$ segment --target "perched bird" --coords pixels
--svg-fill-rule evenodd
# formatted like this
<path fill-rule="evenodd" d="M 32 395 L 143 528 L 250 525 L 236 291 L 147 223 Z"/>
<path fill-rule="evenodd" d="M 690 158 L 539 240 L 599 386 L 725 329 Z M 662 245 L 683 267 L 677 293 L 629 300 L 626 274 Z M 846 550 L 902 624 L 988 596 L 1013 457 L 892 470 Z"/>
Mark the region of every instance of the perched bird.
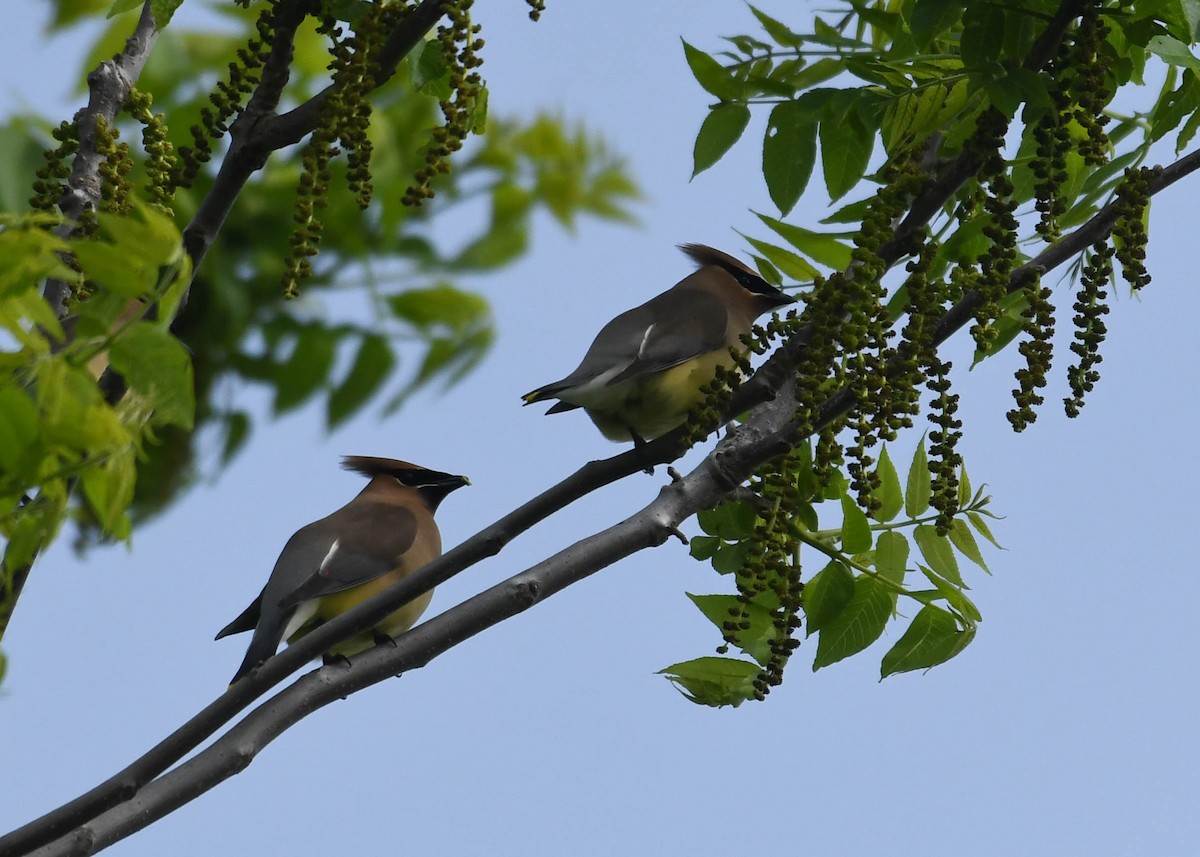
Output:
<path fill-rule="evenodd" d="M 470 482 L 464 477 L 431 470 L 403 461 L 379 457 L 346 456 L 342 466 L 370 478 L 369 484 L 349 503 L 327 517 L 301 528 L 288 540 L 262 592 L 245 611 L 217 634 L 216 639 L 251 630 L 255 631 L 244 659 L 231 684 L 274 654 L 282 640 L 293 642 L 316 626 L 389 587 L 441 554 L 441 537 L 432 513 L 449 493 Z M 373 631 L 354 636 L 335 647 L 330 654 L 352 654 L 369 648 L 382 636 L 395 637 L 410 628 L 428 606 L 433 593 L 428 591 L 386 617 Z"/>
<path fill-rule="evenodd" d="M 690 411 L 704 399 L 700 388 L 712 380 L 718 366 L 730 367 L 734 364 L 729 348 L 743 349 L 740 337 L 750 331 L 758 315 L 791 303 L 796 299 L 772 286 L 739 260 L 705 245 L 685 244 L 679 248 L 701 267 L 669 290 L 616 317 L 602 328 L 575 371 L 563 378 L 523 395 L 525 405 L 551 398 L 559 399 L 546 413 L 559 413 L 582 407 L 606 438 L 615 441 L 655 439 L 682 424 Z"/>

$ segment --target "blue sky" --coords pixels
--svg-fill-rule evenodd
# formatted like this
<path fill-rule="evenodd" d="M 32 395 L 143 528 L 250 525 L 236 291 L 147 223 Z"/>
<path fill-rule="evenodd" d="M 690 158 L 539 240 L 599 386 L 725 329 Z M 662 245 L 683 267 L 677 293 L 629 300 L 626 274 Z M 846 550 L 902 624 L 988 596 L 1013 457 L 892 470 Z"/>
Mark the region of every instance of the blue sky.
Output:
<path fill-rule="evenodd" d="M 821 855 L 1193 854 L 1200 833 L 1197 711 L 1200 579 L 1192 565 L 1197 473 L 1192 438 L 1200 373 L 1193 346 L 1200 294 L 1193 284 L 1196 207 L 1189 181 L 1157 197 L 1152 210 L 1149 288 L 1114 305 L 1100 384 L 1077 421 L 1048 406 L 1032 429 L 1014 436 L 1004 418 L 1017 354 L 1005 354 L 967 374 L 965 347 L 953 349 L 972 481 L 990 485 L 1003 551 L 986 555 L 994 574 L 969 579 L 985 620 L 968 651 L 935 671 L 878 681 L 878 659 L 902 629 L 893 629 L 868 653 L 813 675 L 813 644 L 801 646 L 785 683 L 763 704 L 713 711 L 688 704 L 654 671 L 708 653 L 719 640 L 683 593 L 721 591 L 724 584 L 674 542 L 631 558 L 445 654 L 429 667 L 317 712 L 268 747 L 245 772 L 114 848 L 121 855 L 394 853 L 515 855 L 706 854 L 779 849 Z M 4 645 L 11 666 L 0 699 L 8 739 L 0 772 L 0 829 L 7 830 L 92 786 L 137 756 L 221 692 L 244 652 L 242 637 L 213 643 L 212 636 L 257 592 L 289 534 L 352 498 L 361 482 L 338 468 L 339 454 L 393 455 L 470 476 L 474 485 L 449 497 L 438 515 L 446 544 L 458 542 L 591 459 L 619 452 L 578 413 L 548 418 L 520 406 L 519 394 L 571 369 L 602 322 L 672 284 L 691 269 L 674 244 L 698 240 L 744 256 L 747 246 L 733 229 L 761 235 L 751 209 L 772 213 L 752 143 L 690 183 L 692 141 L 709 102 L 685 68 L 679 38 L 712 49 L 719 35 L 753 30 L 752 15 L 741 3 L 617 0 L 602 4 L 551 3 L 540 25 L 528 22 L 522 2 L 485 2 L 474 10 L 486 29 L 491 109 L 502 116 L 552 110 L 601 130 L 628 161 L 647 194 L 638 229 L 583 222 L 573 237 L 542 220 L 528 257 L 499 275 L 468 283 L 493 301 L 500 336 L 479 371 L 446 393 L 426 392 L 388 419 L 375 409 L 328 437 L 316 406 L 261 428 L 233 467 L 137 534 L 132 547 L 95 551 L 80 560 L 62 543 L 38 562 Z M 564 511 L 435 593 L 436 612 L 638 509 L 656 495 L 663 474 L 627 478 Z M 8 21 L 1 41 L 11 70 L 0 87 L 0 108 L 47 103 L 73 110 L 73 37 L 43 48 L 37 19 Z M 812 227 L 827 203 L 817 182 L 791 217 Z M 1061 400 L 1063 346 L 1047 400 Z M 915 437 L 896 444 L 894 458 L 907 463 Z M 778 1 L 762 6 L 782 18 L 797 6 Z M 265 415 L 263 396 L 246 390 L 248 406 Z M 1054 301 L 1070 306 L 1065 281 Z"/>

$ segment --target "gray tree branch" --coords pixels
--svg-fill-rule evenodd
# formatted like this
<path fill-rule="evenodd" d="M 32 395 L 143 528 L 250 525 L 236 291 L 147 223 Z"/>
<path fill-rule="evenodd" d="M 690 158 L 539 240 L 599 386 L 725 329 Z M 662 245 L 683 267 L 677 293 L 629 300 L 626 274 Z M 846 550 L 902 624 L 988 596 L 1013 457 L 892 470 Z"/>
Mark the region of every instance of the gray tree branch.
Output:
<path fill-rule="evenodd" d="M 137 788 L 128 799 L 34 854 L 47 856 L 90 854 L 137 831 L 246 767 L 267 744 L 308 713 L 383 680 L 426 665 L 441 653 L 635 552 L 664 543 L 688 517 L 731 496 L 756 468 L 802 441 L 793 418 L 797 404 L 790 380 L 785 376 L 770 399 L 753 410 L 745 423 L 730 430 L 709 455 L 685 478 L 664 487 L 654 501 L 622 522 L 586 538 L 526 570 L 417 626 L 390 646 L 378 646 L 343 663 L 316 669 L 264 702 L 193 759 Z M 211 718 L 203 735 L 175 745 L 178 759 L 262 693 L 342 639 L 369 628 L 398 607 L 499 550 L 516 535 L 591 490 L 640 470 L 644 465 L 672 460 L 678 452 L 677 440 L 669 437 L 603 461 L 590 462 L 568 479 L 503 518 L 385 592 L 321 626 L 259 668 L 200 715 L 221 711 L 224 721 Z M 1085 224 L 1012 273 L 1009 289 L 1023 286 L 1028 271 L 1048 272 L 1109 233 L 1115 217 L 1115 205 L 1107 205 Z M 1158 192 L 1200 168 L 1200 152 L 1191 153 L 1164 169 L 1151 182 L 1150 193 Z M 976 296 L 969 295 L 943 315 L 936 327 L 939 344 L 968 323 Z M 832 419 L 851 405 L 844 390 L 831 396 L 821 410 L 823 422 Z"/>

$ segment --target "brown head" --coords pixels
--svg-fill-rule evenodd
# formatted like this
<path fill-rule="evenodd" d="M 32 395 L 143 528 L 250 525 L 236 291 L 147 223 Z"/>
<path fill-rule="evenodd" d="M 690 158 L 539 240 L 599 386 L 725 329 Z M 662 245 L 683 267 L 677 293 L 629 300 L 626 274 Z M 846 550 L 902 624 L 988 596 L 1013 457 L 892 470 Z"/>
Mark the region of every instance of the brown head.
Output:
<path fill-rule="evenodd" d="M 721 297 L 748 322 L 765 312 L 793 303 L 796 299 L 768 283 L 755 271 L 739 260 L 725 253 L 705 245 L 690 243 L 679 245 L 679 249 L 701 267 L 697 274 L 702 274 L 709 266 L 727 275 L 705 278 L 710 287 L 717 289 Z"/>
<path fill-rule="evenodd" d="M 343 456 L 342 467 L 373 479 L 367 490 L 374 488 L 382 492 L 405 494 L 400 488 L 409 488 L 417 491 L 431 511 L 435 510 L 442 500 L 451 492 L 470 483 L 466 477 L 429 469 L 409 462 L 388 458 L 365 456 Z"/>

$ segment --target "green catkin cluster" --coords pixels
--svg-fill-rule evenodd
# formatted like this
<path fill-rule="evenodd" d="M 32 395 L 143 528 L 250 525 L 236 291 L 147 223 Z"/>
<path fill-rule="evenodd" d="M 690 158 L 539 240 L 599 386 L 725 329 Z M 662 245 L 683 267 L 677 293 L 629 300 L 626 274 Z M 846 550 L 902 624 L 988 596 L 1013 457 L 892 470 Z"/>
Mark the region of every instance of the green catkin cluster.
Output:
<path fill-rule="evenodd" d="M 228 64 L 228 81 L 218 81 L 215 91 L 209 95 L 210 105 L 202 108 L 200 124 L 189 128 L 193 142 L 192 146 L 180 146 L 178 160 L 170 180 L 173 189 L 191 187 L 203 165 L 211 159 L 213 142 L 224 137 L 234 116 L 240 112 L 245 101 L 259 83 L 261 70 L 274 36 L 274 1 L 266 3 L 256 23 L 256 36 L 237 52 L 237 61 Z"/>
<path fill-rule="evenodd" d="M 445 9 L 451 25 L 437 28 L 437 37 L 450 70 L 451 94 L 439 103 L 445 123 L 432 131 L 433 141 L 426 151 L 424 164 L 415 172 L 413 185 L 406 190 L 403 201 L 407 205 L 418 205 L 435 194 L 430 184 L 436 175 L 449 172 L 449 156 L 459 149 L 476 124 L 475 114 L 483 96 L 483 83 L 480 74 L 475 70 L 484 62 L 478 53 L 485 43 L 478 35 L 481 25 L 472 25 L 469 13 L 473 0 L 457 0 Z"/>
<path fill-rule="evenodd" d="M 1145 225 L 1145 216 L 1150 198 L 1149 182 L 1159 173 L 1160 167 L 1127 169 L 1118 189 L 1116 203 L 1117 219 L 1113 229 L 1116 259 L 1121 263 L 1123 277 L 1135 291 L 1150 283 L 1151 278 L 1145 266 L 1146 249 L 1148 241 Z"/>
<path fill-rule="evenodd" d="M 845 283 L 847 303 L 845 317 L 838 334 L 855 403 L 850 422 L 855 428 L 855 441 L 846 450 L 852 489 L 863 509 L 873 512 L 878 506 L 877 490 L 880 480 L 869 450 L 883 440 L 893 439 L 904 418 L 897 414 L 897 399 L 901 410 L 907 407 L 907 394 L 899 393 L 887 370 L 894 352 L 887 343 L 895 335 L 889 328 L 886 294 L 881 281 L 886 269 L 879 252 L 894 237 L 894 224 L 926 181 L 919 169 L 915 151 L 898 155 L 883 171 L 884 185 L 872 200 L 852 250 L 853 274 Z"/>
<path fill-rule="evenodd" d="M 302 171 L 298 179 L 297 197 L 292 216 L 296 226 L 289 238 L 290 247 L 282 280 L 284 296 L 290 299 L 298 297 L 300 284 L 312 274 L 311 258 L 317 254 L 324 223 L 317 213 L 327 206 L 331 173 L 328 164 L 337 151 L 334 145 L 337 131 L 323 123 L 313 133 L 302 154 Z"/>
<path fill-rule="evenodd" d="M 33 194 L 28 204 L 36 211 L 54 212 L 61 198 L 71 170 L 70 160 L 78 150 L 79 144 L 75 122 L 64 121 L 50 133 L 59 145 L 44 152 L 45 164 L 36 171 L 36 179 L 32 186 Z"/>
<path fill-rule="evenodd" d="M 744 349 L 730 348 L 730 354 L 734 363 L 732 368 L 717 367 L 713 380 L 699 389 L 704 397 L 702 402 L 689 414 L 685 423 L 683 441 L 686 448 L 690 448 L 708 437 L 727 420 L 729 407 L 734 393 L 744 379 L 751 374 L 750 352 L 762 356 L 768 352 L 775 342 L 788 337 L 800 327 L 800 321 L 793 309 L 783 317 L 772 315 L 765 325 L 755 324 L 748 335 L 741 337 Z"/>
<path fill-rule="evenodd" d="M 375 88 L 380 70 L 377 54 L 385 32 L 398 16 L 398 7 L 374 5 L 355 25 L 355 33 L 347 39 L 333 38 L 331 67 L 335 86 L 328 109 L 336 118 L 336 132 L 342 148 L 347 152 L 347 185 L 361 211 L 369 206 L 373 193 L 370 171 L 370 161 L 373 149 L 368 133 L 372 112 L 371 102 L 365 96 Z M 331 33 L 335 28 L 331 20 L 326 26 Z"/>
<path fill-rule="evenodd" d="M 378 73 L 377 51 L 384 38 L 385 26 L 398 14 L 395 8 L 375 5 L 359 19 L 354 33 L 347 36 L 336 19 L 326 16 L 318 26 L 318 31 L 330 39 L 332 59 L 330 65 L 334 84 L 326 98 L 318 123 L 302 154 L 302 168 L 293 216 L 296 225 L 289 239 L 290 247 L 282 279 L 284 295 L 290 299 L 298 296 L 300 283 L 312 274 L 311 258 L 317 254 L 324 226 L 320 212 L 328 206 L 331 178 L 330 162 L 345 149 L 348 153 L 347 183 L 360 208 L 368 207 L 373 189 L 369 169 L 371 146 L 367 134 L 372 110 L 365 96 L 375 87 Z"/>
<path fill-rule="evenodd" d="M 908 274 L 904 287 L 908 298 L 906 308 L 907 320 L 901 335 L 901 343 L 897 350 L 891 381 L 896 391 L 895 411 L 904 421 L 903 427 L 911 427 L 920 407 L 920 389 L 926 379 L 926 367 L 934 349 L 932 343 L 932 320 L 940 305 L 938 284 L 929 282 L 929 272 L 939 246 L 926 228 L 920 237 L 920 251 L 905 267 Z"/>
<path fill-rule="evenodd" d="M 1097 2 L 1089 6 L 1084 12 L 1074 38 L 1071 65 L 1073 73 L 1067 80 L 1067 89 L 1076 105 L 1073 115 L 1074 119 L 1086 132 L 1086 139 L 1079 142 L 1077 148 L 1087 164 L 1099 166 L 1108 162 L 1112 145 L 1104 128 L 1112 119 L 1105 112 L 1114 90 L 1110 75 L 1112 57 L 1107 42 L 1109 28 L 1101 16 L 1101 3 Z"/>
<path fill-rule="evenodd" d="M 1034 192 L 1036 209 L 1041 215 L 1034 229 L 1048 244 L 1061 236 L 1058 220 L 1067 210 L 1067 203 L 1062 191 L 1068 180 L 1067 157 L 1072 142 L 1069 126 L 1070 97 L 1063 87 L 1053 85 L 1059 79 L 1052 73 L 1046 78 L 1053 88 L 1048 94 L 1053 106 L 1042 115 L 1033 127 L 1036 148 L 1031 167 L 1035 177 Z"/>
<path fill-rule="evenodd" d="M 1070 349 L 1078 359 L 1066 372 L 1072 394 L 1064 399 L 1065 413 L 1072 418 L 1078 416 L 1083 405 L 1085 395 L 1090 392 L 1100 377 L 1096 367 L 1102 360 L 1099 350 L 1107 331 L 1103 316 L 1110 312 L 1107 302 L 1107 289 L 1113 278 L 1112 260 L 1113 252 L 1106 239 L 1093 245 L 1091 254 L 1082 270 L 1079 289 L 1073 306 L 1075 331 Z"/>
<path fill-rule="evenodd" d="M 536 21 L 540 20 L 541 13 L 545 11 L 545 4 L 544 0 L 526 0 L 526 3 L 530 8 L 529 16 L 531 20 Z"/>
<path fill-rule="evenodd" d="M 1024 320 L 1022 330 L 1029 338 L 1021 342 L 1018 347 L 1020 354 L 1025 357 L 1026 365 L 1014 373 L 1019 386 L 1013 392 L 1016 407 L 1010 410 L 1006 416 L 1016 432 L 1022 431 L 1036 420 L 1036 407 L 1042 404 L 1044 399 L 1036 390 L 1045 387 L 1053 356 L 1054 308 L 1049 299 L 1052 290 L 1043 286 L 1037 276 L 1031 276 L 1023 288 L 1028 304 L 1022 314 Z"/>
<path fill-rule="evenodd" d="M 100 210 L 118 214 L 128 214 L 132 209 L 130 198 L 132 187 L 130 177 L 133 167 L 133 163 L 128 144 L 120 141 L 118 128 L 109 124 L 102 116 L 98 116 L 95 123 L 94 142 L 96 151 L 104 158 L 99 167 L 99 173 L 101 180 L 101 195 Z"/>
<path fill-rule="evenodd" d="M 132 88 L 124 108 L 142 127 L 143 146 L 147 155 L 146 173 L 147 177 L 146 193 L 148 200 L 162 212 L 170 214 L 175 188 L 172 177 L 179 171 L 173 145 L 167 139 L 167 130 L 164 114 L 151 112 L 152 98 L 149 94 Z"/>
<path fill-rule="evenodd" d="M 979 279 L 974 287 L 981 296 L 974 313 L 975 323 L 971 328 L 971 334 L 980 350 L 989 351 L 997 335 L 994 322 L 1000 314 L 1000 301 L 1006 296 L 1010 277 L 1017 257 L 1018 224 L 1015 215 L 1017 204 L 1013 196 L 1013 185 L 1006 171 L 1006 165 L 1001 152 L 1008 121 L 1000 112 L 993 109 L 985 112 L 980 119 L 976 142 L 984 153 L 980 174 L 987 177 L 988 192 L 982 205 L 990 220 L 982 231 L 990 243 L 979 261 Z"/>
<path fill-rule="evenodd" d="M 1108 27 L 1099 16 L 1099 5 L 1091 5 L 1084 12 L 1071 41 L 1063 44 L 1044 75 L 1052 105 L 1032 127 L 1037 149 L 1031 167 L 1035 176 L 1035 208 L 1041 214 L 1035 230 L 1048 243 L 1057 240 L 1062 234 L 1057 220 L 1067 211 L 1067 201 L 1062 192 L 1068 180 L 1067 157 L 1076 151 L 1088 165 L 1097 166 L 1107 163 L 1112 145 L 1103 127 L 1111 120 L 1104 112 L 1113 91 L 1109 77 L 1111 57 L 1106 44 Z M 1082 130 L 1082 136 L 1072 132 L 1072 122 Z"/>
<path fill-rule="evenodd" d="M 929 433 L 928 465 L 931 475 L 931 493 L 930 504 L 938 513 L 936 524 L 938 531 L 943 534 L 948 533 L 958 509 L 958 472 L 963 460 L 957 451 L 957 445 L 962 435 L 962 421 L 955 418 L 959 396 L 950 392 L 951 385 L 948 376 L 953 364 L 934 355 L 929 360 L 927 371 L 929 378 L 926 386 L 932 395 L 928 418 L 934 427 Z"/>
<path fill-rule="evenodd" d="M 761 469 L 751 487 L 759 496 L 759 512 L 745 562 L 736 575 L 739 606 L 734 608 L 722 629 L 725 644 L 720 651 L 727 651 L 729 644 L 739 645 L 740 635 L 750 629 L 749 610 L 751 604 L 770 609 L 772 628 L 769 639 L 770 656 L 753 683 L 755 699 L 761 700 L 776 686 L 782 683 L 784 670 L 791 655 L 800 644 L 795 635 L 801 625 L 803 587 L 799 557 L 800 542 L 791 523 L 791 510 L 810 498 L 800 496 L 797 473 L 805 464 L 802 453 L 794 448 L 790 453 L 774 460 Z"/>

